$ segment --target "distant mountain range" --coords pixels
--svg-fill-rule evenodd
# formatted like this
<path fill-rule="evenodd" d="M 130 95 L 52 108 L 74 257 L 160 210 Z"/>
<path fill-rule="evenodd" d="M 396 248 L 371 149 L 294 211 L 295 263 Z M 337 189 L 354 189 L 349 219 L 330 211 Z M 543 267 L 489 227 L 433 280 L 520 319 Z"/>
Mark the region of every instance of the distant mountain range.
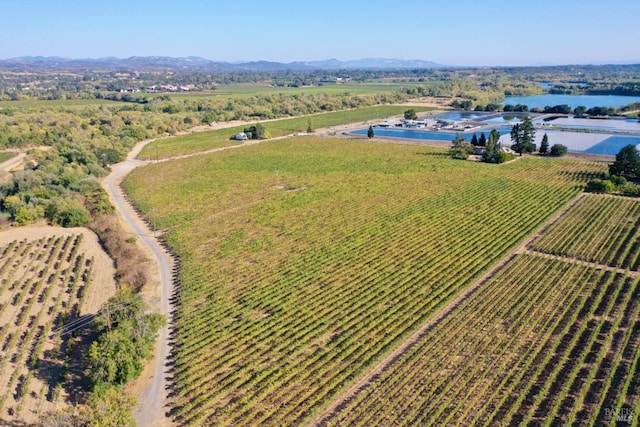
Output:
<path fill-rule="evenodd" d="M 75 72 L 108 71 L 161 71 L 184 72 L 239 72 L 246 71 L 250 72 L 327 70 L 370 69 L 401 69 L 444 68 L 445 66 L 431 61 L 373 58 L 345 61 L 334 59 L 327 60 L 284 63 L 264 61 L 256 61 L 236 63 L 214 61 L 198 57 L 190 57 L 178 58 L 157 56 L 120 58 L 115 57 L 74 59 L 58 57 L 27 56 L 15 58 L 0 60 L 0 69 L 23 72 L 32 71 L 66 71 Z"/>

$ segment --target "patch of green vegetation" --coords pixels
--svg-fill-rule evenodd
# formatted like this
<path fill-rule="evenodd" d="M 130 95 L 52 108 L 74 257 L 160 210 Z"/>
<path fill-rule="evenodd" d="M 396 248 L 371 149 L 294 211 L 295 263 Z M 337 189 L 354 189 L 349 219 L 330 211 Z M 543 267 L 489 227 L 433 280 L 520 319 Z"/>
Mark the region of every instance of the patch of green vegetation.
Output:
<path fill-rule="evenodd" d="M 17 154 L 18 153 L 10 152 L 0 152 L 0 163 L 2 163 L 16 156 Z"/>
<path fill-rule="evenodd" d="M 272 137 L 279 137 L 299 132 L 304 133 L 310 125 L 314 129 L 324 128 L 352 123 L 363 122 L 369 120 L 383 118 L 404 113 L 406 106 L 384 105 L 350 110 L 318 114 L 274 121 L 262 122 Z M 137 157 L 141 159 L 167 158 L 229 146 L 238 144 L 240 142 L 229 139 L 234 135 L 245 130 L 246 125 L 239 126 L 169 138 L 157 140 L 147 145 Z M 415 111 L 422 112 L 435 110 L 431 107 L 413 107 Z"/>
<path fill-rule="evenodd" d="M 10 101 L 0 101 L 0 109 L 11 109 L 34 108 L 74 107 L 83 106 L 119 105 L 117 104 L 122 104 L 122 102 L 104 99 L 84 99 L 78 98 L 76 99 L 46 100 L 30 99 Z"/>

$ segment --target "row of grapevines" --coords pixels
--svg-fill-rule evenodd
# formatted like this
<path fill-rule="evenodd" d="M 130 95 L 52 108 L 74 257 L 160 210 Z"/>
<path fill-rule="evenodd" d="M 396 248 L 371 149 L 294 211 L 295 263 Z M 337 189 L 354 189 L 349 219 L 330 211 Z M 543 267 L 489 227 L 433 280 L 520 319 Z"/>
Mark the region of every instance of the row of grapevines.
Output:
<path fill-rule="evenodd" d="M 586 195 L 559 220 L 549 227 L 548 231 L 533 242 L 531 247 L 536 250 L 561 256 L 572 257 L 591 262 L 596 262 L 627 269 L 637 270 L 640 265 L 640 202 L 635 199 L 597 195 Z"/>
<path fill-rule="evenodd" d="M 212 236 L 206 251 L 181 253 L 182 267 L 175 370 L 178 420 L 184 424 L 294 424 L 306 419 L 441 307 L 578 192 L 574 176 L 561 176 L 560 170 L 575 168 L 576 174 L 585 169 L 585 164 L 557 163 L 552 166 L 528 159 L 488 177 L 479 169 L 453 176 L 446 174 L 447 161 L 436 158 L 433 166 L 444 170 L 404 179 L 402 175 L 376 175 L 378 182 L 351 175 L 351 186 L 324 187 L 320 180 L 308 189 L 275 197 L 259 205 L 232 211 L 233 215 L 202 216 L 202 222 L 193 223 L 201 238 Z M 268 242 L 267 248 L 255 247 L 260 238 Z M 175 246 L 183 248 L 190 243 L 183 240 Z M 416 178 L 429 184 L 416 185 Z M 532 181 L 519 179 L 523 173 Z"/>
<path fill-rule="evenodd" d="M 637 405 L 639 395 L 628 395 L 629 390 L 609 379 L 617 368 L 628 366 L 633 362 L 628 346 L 633 342 L 637 346 L 640 332 L 635 327 L 639 306 L 637 298 L 640 287 L 638 280 L 615 273 L 533 255 L 522 255 L 517 257 L 476 293 L 420 339 L 401 359 L 387 367 L 379 377 L 321 423 L 331 425 L 370 425 L 374 423 L 390 425 L 466 425 L 548 423 L 568 424 L 597 418 L 602 401 L 615 406 L 622 395 Z"/>

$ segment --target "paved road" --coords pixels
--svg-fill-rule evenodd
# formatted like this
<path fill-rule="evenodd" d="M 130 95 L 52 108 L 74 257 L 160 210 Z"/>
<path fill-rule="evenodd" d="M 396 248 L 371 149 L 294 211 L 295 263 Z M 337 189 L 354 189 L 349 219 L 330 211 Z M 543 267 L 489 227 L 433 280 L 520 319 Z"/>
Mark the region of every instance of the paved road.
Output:
<path fill-rule="evenodd" d="M 132 208 L 125 199 L 119 185 L 126 175 L 138 166 L 148 163 L 134 158 L 145 145 L 152 141 L 144 141 L 136 146 L 125 161 L 113 166 L 112 173 L 103 181 L 103 186 L 110 196 L 118 212 L 143 244 L 150 250 L 159 269 L 161 284 L 161 302 L 160 311 L 169 319 L 169 315 L 173 309 L 170 298 L 173 292 L 172 263 L 170 258 Z M 138 407 L 134 415 L 139 426 L 160 426 L 169 424 L 169 420 L 166 415 L 167 379 L 167 364 L 169 355 L 168 334 L 169 326 L 161 328 L 156 345 L 155 358 L 156 362 L 154 368 L 152 382 L 146 389 L 140 398 Z"/>

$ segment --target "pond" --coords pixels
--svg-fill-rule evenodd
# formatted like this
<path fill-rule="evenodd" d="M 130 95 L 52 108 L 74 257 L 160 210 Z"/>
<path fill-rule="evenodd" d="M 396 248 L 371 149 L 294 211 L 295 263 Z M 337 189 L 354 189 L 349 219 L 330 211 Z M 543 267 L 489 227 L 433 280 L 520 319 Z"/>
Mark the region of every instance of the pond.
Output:
<path fill-rule="evenodd" d="M 487 113 L 481 113 L 463 111 L 453 112 L 441 114 L 436 117 L 447 120 L 453 120 L 457 121 L 462 120 L 472 120 L 484 117 Z"/>
<path fill-rule="evenodd" d="M 418 139 L 436 141 L 453 141 L 457 134 L 469 141 L 471 141 L 474 133 L 478 139 L 483 132 L 488 139 L 491 129 L 471 132 L 460 132 L 456 133 L 441 131 L 425 131 L 385 128 L 375 128 L 374 133 L 376 136 L 407 139 Z M 501 136 L 510 133 L 510 128 L 497 128 L 497 129 Z M 368 129 L 360 129 L 352 132 L 353 134 L 360 135 L 367 135 Z"/>
<path fill-rule="evenodd" d="M 571 152 L 610 156 L 615 156 L 624 145 L 633 144 L 640 148 L 640 135 L 614 135 L 609 133 L 589 132 L 579 132 L 537 129 L 535 137 L 535 143 L 538 148 L 544 135 L 547 134 L 550 145 L 557 144 L 566 145 Z M 457 133 L 438 131 L 425 131 L 385 128 L 374 128 L 374 136 L 415 140 L 416 139 L 447 142 L 453 141 Z M 470 142 L 474 133 L 478 139 L 483 132 L 488 139 L 491 129 L 486 129 L 467 132 L 461 132 L 457 134 Z M 511 146 L 510 128 L 500 127 L 495 130 L 498 130 L 501 136 L 499 142 L 506 146 Z M 367 135 L 367 129 L 361 129 L 351 132 L 356 135 Z"/>
<path fill-rule="evenodd" d="M 616 107 L 616 108 L 636 102 L 640 102 L 640 97 L 636 96 L 600 95 L 573 95 L 551 94 L 542 95 L 509 97 L 505 97 L 505 105 L 513 105 L 522 104 L 527 105 L 529 109 L 536 108 L 544 108 L 548 106 L 564 105 L 568 105 L 572 108 L 579 106 L 583 106 L 587 108 L 600 107 Z"/>

